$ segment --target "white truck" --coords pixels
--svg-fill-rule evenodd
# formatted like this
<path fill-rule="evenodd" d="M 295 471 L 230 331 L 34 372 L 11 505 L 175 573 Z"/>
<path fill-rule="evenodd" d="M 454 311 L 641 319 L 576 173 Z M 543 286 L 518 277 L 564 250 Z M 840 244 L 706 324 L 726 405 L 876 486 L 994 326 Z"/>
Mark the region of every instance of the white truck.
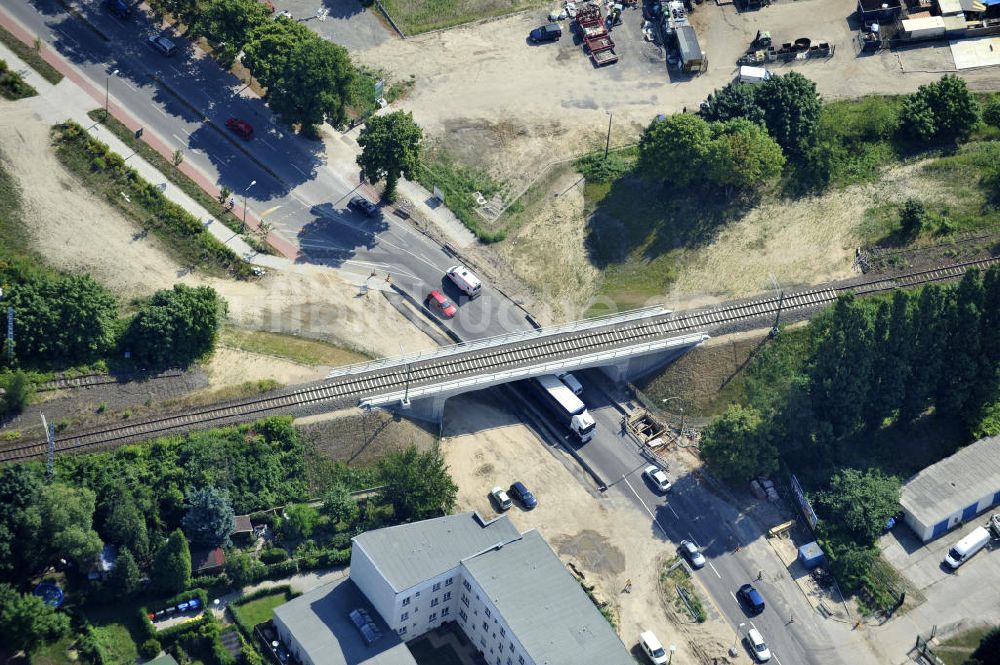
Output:
<path fill-rule="evenodd" d="M 550 411 L 556 417 L 577 436 L 581 443 L 586 443 L 593 438 L 596 427 L 596 422 L 588 412 L 584 403 L 555 375 L 543 375 L 532 380 L 533 386 L 540 399 Z"/>

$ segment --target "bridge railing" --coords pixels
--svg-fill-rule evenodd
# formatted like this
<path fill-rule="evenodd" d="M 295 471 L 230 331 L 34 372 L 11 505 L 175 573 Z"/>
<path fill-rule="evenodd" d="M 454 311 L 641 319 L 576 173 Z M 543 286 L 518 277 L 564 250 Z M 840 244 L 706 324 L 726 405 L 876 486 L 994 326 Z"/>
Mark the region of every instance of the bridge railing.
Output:
<path fill-rule="evenodd" d="M 386 368 L 404 365 L 431 358 L 439 358 L 526 340 L 538 339 L 544 337 L 581 331 L 603 326 L 618 324 L 670 313 L 661 306 L 653 306 L 559 325 L 504 334 L 402 355 L 376 360 L 357 363 L 335 368 L 325 377 L 328 379 Z"/>

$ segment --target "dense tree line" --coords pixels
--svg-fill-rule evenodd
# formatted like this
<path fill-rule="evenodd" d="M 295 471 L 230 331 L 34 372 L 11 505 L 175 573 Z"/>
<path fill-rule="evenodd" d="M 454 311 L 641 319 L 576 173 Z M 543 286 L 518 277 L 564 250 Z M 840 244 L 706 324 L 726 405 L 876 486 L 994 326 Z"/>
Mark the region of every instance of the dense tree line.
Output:
<path fill-rule="evenodd" d="M 995 627 L 986 633 L 973 653 L 962 665 L 1000 665 L 1000 627 Z"/>

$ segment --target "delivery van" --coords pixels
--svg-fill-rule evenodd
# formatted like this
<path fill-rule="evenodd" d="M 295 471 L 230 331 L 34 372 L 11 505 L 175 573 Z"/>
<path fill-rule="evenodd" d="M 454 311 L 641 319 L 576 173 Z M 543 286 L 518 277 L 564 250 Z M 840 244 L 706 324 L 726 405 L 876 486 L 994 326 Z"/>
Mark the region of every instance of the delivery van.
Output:
<path fill-rule="evenodd" d="M 944 561 L 950 568 L 956 569 L 978 552 L 986 546 L 990 539 L 989 531 L 984 527 L 978 527 L 960 540 L 948 551 Z"/>
<path fill-rule="evenodd" d="M 468 268 L 459 265 L 448 268 L 447 273 L 448 278 L 452 281 L 459 290 L 471 299 L 475 299 L 480 295 L 481 289 L 481 282 Z"/>
<path fill-rule="evenodd" d="M 759 83 L 768 79 L 772 76 L 769 71 L 762 67 L 746 66 L 740 66 L 738 81 L 741 83 Z"/>

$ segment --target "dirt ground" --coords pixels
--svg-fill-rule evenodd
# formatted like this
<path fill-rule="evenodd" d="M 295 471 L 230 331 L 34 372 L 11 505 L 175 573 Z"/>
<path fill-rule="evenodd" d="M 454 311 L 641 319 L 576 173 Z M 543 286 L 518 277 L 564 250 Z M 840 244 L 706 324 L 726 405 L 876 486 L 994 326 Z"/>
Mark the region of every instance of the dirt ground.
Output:
<path fill-rule="evenodd" d="M 417 330 L 399 339 L 385 331 L 411 328 L 403 317 L 382 298 L 358 299 L 356 287 L 345 283 L 330 271 L 317 266 L 299 265 L 284 271 L 272 271 L 260 281 L 244 282 L 187 273 L 153 236 L 139 236 L 137 226 L 81 186 L 72 174 L 65 172 L 49 148 L 48 127 L 22 106 L 0 102 L 4 122 L 0 123 L 0 142 L 5 160 L 23 191 L 25 226 L 30 230 L 33 245 L 51 265 L 70 271 L 87 272 L 126 301 L 178 283 L 213 286 L 228 302 L 230 322 L 242 327 L 306 335 L 375 355 L 397 355 L 400 341 L 408 352 L 434 346 L 434 342 Z M 275 378 L 284 383 L 290 379 L 314 376 L 316 372 L 270 358 L 251 358 L 252 354 L 221 352 L 210 363 L 209 372 L 219 380 L 247 381 L 251 378 Z"/>
<path fill-rule="evenodd" d="M 488 518 L 496 515 L 487 495 L 494 485 L 507 486 L 516 479 L 525 483 L 538 496 L 539 506 L 529 513 L 516 507 L 506 513 L 520 530 L 538 529 L 561 559 L 584 574 L 584 584 L 595 585 L 596 598 L 609 602 L 618 618 L 619 633 L 627 648 L 633 649 L 642 630 L 652 629 L 665 644 L 677 644 L 677 663 L 709 662 L 701 654 L 719 657 L 719 663 L 725 663 L 725 645 L 732 642 L 732 630 L 717 620 L 698 625 L 675 613 L 661 598 L 658 588 L 659 563 L 674 555 L 674 545 L 650 537 L 649 520 L 624 499 L 602 497 L 572 459 L 559 450 L 549 450 L 528 427 L 483 398 L 461 397 L 449 400 L 441 448 L 458 489 L 458 510 L 476 510 Z M 621 593 L 629 579 L 632 583 L 631 593 Z"/>

